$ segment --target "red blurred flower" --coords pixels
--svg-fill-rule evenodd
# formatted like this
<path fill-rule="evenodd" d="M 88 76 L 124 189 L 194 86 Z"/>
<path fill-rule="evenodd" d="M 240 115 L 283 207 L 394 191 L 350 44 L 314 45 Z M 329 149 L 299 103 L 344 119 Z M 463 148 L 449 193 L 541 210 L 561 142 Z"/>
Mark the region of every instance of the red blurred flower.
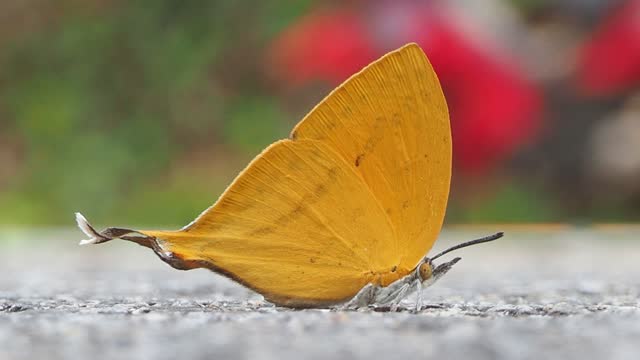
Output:
<path fill-rule="evenodd" d="M 578 84 L 584 93 L 591 95 L 609 95 L 621 92 L 637 86 L 640 82 L 640 0 L 628 0 L 608 16 L 591 37 L 582 47 L 579 51 L 577 68 Z"/>
<path fill-rule="evenodd" d="M 276 66 L 283 71 L 284 80 L 291 85 L 298 85 L 312 79 L 318 79 L 337 84 L 389 49 L 398 47 L 408 42 L 418 42 L 427 53 L 441 81 L 451 110 L 455 161 L 456 167 L 473 173 L 487 171 L 510 157 L 515 151 L 534 137 L 538 130 L 542 103 L 540 92 L 533 84 L 529 83 L 516 66 L 509 64 L 503 55 L 496 51 L 480 48 L 455 27 L 446 17 L 439 16 L 430 6 L 419 5 L 397 6 L 395 2 L 381 3 L 377 16 L 370 16 L 367 22 L 363 16 L 346 10 L 325 11 L 302 19 L 286 31 L 275 43 L 273 51 Z M 392 25 L 381 22 L 390 21 Z"/>
<path fill-rule="evenodd" d="M 348 10 L 335 10 L 322 12 L 305 17 L 284 32 L 274 44 L 271 52 L 276 70 L 284 75 L 284 79 L 291 85 L 297 85 L 314 80 L 323 80 L 338 84 L 376 58 L 376 53 L 361 19 L 354 13 Z"/>
<path fill-rule="evenodd" d="M 428 22 L 423 22 L 423 28 L 416 36 L 417 42 L 426 50 L 443 86 L 450 107 L 456 166 L 468 172 L 480 172 L 488 170 L 506 160 L 519 148 L 534 138 L 540 125 L 542 98 L 539 89 L 529 82 L 517 67 L 504 56 L 495 50 L 492 54 L 487 49 L 482 49 L 442 19 L 432 16 Z"/>

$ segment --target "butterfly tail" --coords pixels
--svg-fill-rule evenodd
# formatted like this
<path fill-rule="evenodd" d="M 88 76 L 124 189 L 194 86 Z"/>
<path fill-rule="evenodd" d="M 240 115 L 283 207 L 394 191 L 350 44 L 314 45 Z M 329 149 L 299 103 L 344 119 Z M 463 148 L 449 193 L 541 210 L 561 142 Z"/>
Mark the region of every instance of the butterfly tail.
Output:
<path fill-rule="evenodd" d="M 89 239 L 81 240 L 79 244 L 80 245 L 98 244 L 106 241 L 111 240 L 104 237 L 97 231 L 95 229 L 81 213 L 77 212 L 75 215 L 76 222 L 79 228 L 85 235 L 89 237 Z"/>
<path fill-rule="evenodd" d="M 120 239 L 132 241 L 151 248 L 147 242 L 148 237 L 135 230 L 120 228 L 108 228 L 100 232 L 95 229 L 82 214 L 78 212 L 75 215 L 77 224 L 81 231 L 90 238 L 80 241 L 79 245 L 84 245 L 99 244 L 116 239 Z"/>

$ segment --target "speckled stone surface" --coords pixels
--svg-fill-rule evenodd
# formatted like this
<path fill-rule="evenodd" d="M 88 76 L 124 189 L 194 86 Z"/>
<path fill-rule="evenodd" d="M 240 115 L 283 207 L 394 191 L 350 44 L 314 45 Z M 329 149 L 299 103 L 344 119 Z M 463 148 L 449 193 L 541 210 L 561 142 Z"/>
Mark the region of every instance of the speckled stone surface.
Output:
<path fill-rule="evenodd" d="M 425 291 L 426 307 L 417 314 L 410 312 L 412 297 L 398 313 L 374 311 L 343 312 L 325 309 L 297 311 L 278 308 L 262 301 L 261 297 L 226 279 L 204 270 L 183 272 L 172 269 L 158 259 L 148 250 L 129 243 L 111 243 L 99 246 L 79 247 L 75 245 L 82 236 L 79 232 L 58 230 L 22 231 L 3 229 L 0 233 L 0 359 L 116 359 L 120 358 L 173 359 L 180 357 L 195 359 L 369 359 L 377 358 L 450 359 L 638 359 L 640 354 L 640 231 L 579 229 L 556 231 L 516 231 L 497 242 L 463 250 L 456 254 L 464 259 L 437 284 Z M 499 229 L 446 231 L 434 249 L 440 250 L 452 244 Z"/>

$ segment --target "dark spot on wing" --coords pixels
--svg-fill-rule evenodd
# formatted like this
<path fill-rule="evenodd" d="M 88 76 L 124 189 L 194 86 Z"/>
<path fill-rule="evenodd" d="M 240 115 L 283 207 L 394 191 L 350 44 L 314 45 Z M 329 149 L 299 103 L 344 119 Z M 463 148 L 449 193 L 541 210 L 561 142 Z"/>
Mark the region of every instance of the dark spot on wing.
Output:
<path fill-rule="evenodd" d="M 318 185 L 317 185 L 314 191 L 314 195 L 317 197 L 322 197 L 327 192 L 327 188 L 324 184 L 320 184 Z"/>
<path fill-rule="evenodd" d="M 397 269 L 397 266 L 393 266 L 393 268 L 391 270 L 392 273 L 395 273 Z"/>
<path fill-rule="evenodd" d="M 297 215 L 303 212 L 304 208 L 304 206 L 303 204 L 299 204 L 291 211 L 291 215 Z"/>
<path fill-rule="evenodd" d="M 405 209 L 407 209 L 409 206 L 409 200 L 405 200 L 402 204 L 402 208 Z"/>
<path fill-rule="evenodd" d="M 315 264 L 316 262 L 317 261 L 313 258 L 310 258 L 310 263 Z"/>
<path fill-rule="evenodd" d="M 364 158 L 365 155 L 363 154 L 361 154 L 357 156 L 355 160 L 355 166 L 358 167 L 359 167 L 361 163 Z"/>

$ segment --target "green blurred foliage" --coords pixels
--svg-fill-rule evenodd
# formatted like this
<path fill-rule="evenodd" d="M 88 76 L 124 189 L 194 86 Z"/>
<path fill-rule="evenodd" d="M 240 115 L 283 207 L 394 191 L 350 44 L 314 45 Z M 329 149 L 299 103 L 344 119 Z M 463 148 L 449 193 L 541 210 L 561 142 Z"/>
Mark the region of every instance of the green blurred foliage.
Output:
<path fill-rule="evenodd" d="M 224 134 L 227 139 L 243 150 L 249 153 L 257 153 L 278 138 L 283 138 L 288 129 L 283 123 L 266 122 L 262 119 L 281 119 L 286 116 L 281 113 L 276 105 L 271 99 L 265 98 L 244 98 L 233 105 L 226 117 L 227 120 L 224 126 Z"/>
<path fill-rule="evenodd" d="M 506 223 L 537 222 L 549 223 L 557 221 L 559 213 L 554 207 L 554 203 L 550 201 L 543 193 L 534 191 L 531 187 L 524 187 L 515 183 L 509 183 L 500 188 L 496 194 L 492 194 L 492 197 L 486 201 L 473 205 L 472 208 L 467 210 L 462 220 L 469 223 L 482 223 L 494 221 L 498 219 Z"/>
<path fill-rule="evenodd" d="M 81 210 L 106 222 L 114 221 L 179 224 L 191 218 L 212 202 L 226 184 L 209 176 L 171 173 L 178 163 L 189 160 L 192 150 L 222 145 L 250 154 L 284 134 L 283 115 L 273 97 L 266 93 L 260 83 L 244 84 L 252 93 L 220 83 L 217 74 L 237 70 L 218 68 L 225 53 L 237 47 L 252 47 L 254 60 L 258 61 L 264 42 L 307 9 L 308 1 L 264 5 L 243 1 L 199 1 L 185 2 L 147 0 L 132 2 L 112 2 L 107 7 L 70 12 L 56 20 L 57 25 L 22 35 L 6 45 L 1 61 L 0 114 L 5 113 L 0 129 L 20 139 L 20 167 L 5 181 L 0 182 L 0 224 L 69 224 L 74 211 Z M 241 165 L 232 164 L 230 168 L 239 169 Z"/>

